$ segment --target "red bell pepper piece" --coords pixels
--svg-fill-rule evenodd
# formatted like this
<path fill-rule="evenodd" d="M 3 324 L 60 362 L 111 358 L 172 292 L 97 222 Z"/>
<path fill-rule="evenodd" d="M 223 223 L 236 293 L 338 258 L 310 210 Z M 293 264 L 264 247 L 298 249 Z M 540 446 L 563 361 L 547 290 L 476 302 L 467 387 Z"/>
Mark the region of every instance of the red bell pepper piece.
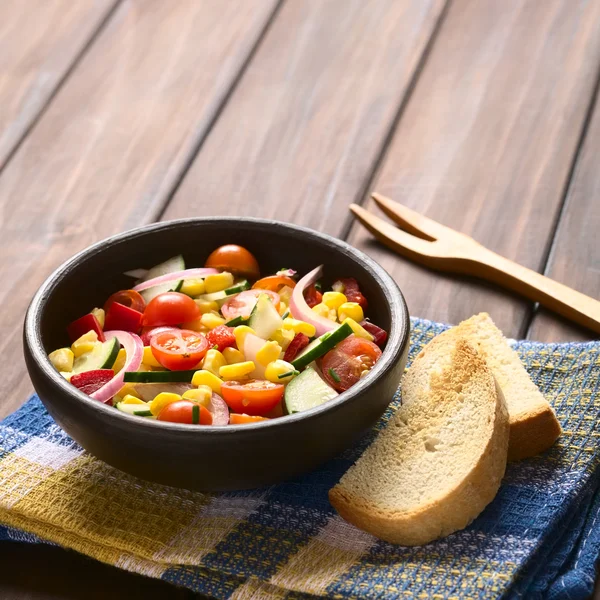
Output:
<path fill-rule="evenodd" d="M 366 319 L 359 324 L 374 337 L 374 343 L 381 347 L 382 347 L 386 340 L 388 335 L 386 331 L 371 322 Z"/>
<path fill-rule="evenodd" d="M 343 278 L 333 284 L 335 290 L 339 286 L 336 284 L 341 284 L 343 287 L 342 293 L 346 296 L 348 302 L 357 302 L 365 311 L 368 306 L 367 298 L 361 293 L 357 280 L 354 278 Z"/>
<path fill-rule="evenodd" d="M 209 342 L 211 347 L 217 346 L 217 350 L 221 352 L 228 347 L 236 347 L 236 339 L 232 328 L 225 325 L 220 325 L 207 333 L 206 337 Z"/>
<path fill-rule="evenodd" d="M 309 343 L 309 339 L 306 335 L 302 333 L 297 333 L 290 343 L 287 348 L 284 355 L 284 361 L 290 362 L 295 359 L 299 352 L 305 348 Z"/>
<path fill-rule="evenodd" d="M 102 328 L 94 315 L 90 314 L 87 314 L 69 324 L 67 328 L 67 332 L 71 340 L 75 342 L 78 338 L 92 330 L 96 332 L 99 341 L 104 342 L 105 339 Z"/>
<path fill-rule="evenodd" d="M 322 294 L 316 288 L 314 284 L 313 284 L 309 286 L 304 290 L 304 297 L 307 304 L 311 309 L 322 301 Z"/>
<path fill-rule="evenodd" d="M 90 395 L 99 389 L 111 380 L 114 376 L 114 371 L 111 369 L 97 369 L 76 374 L 71 376 L 70 383 L 86 394 Z"/>
<path fill-rule="evenodd" d="M 126 306 L 117 302 L 113 302 L 107 312 L 105 319 L 105 327 L 107 331 L 114 330 L 121 330 L 136 333 L 138 332 L 141 326 L 143 315 L 143 313 Z"/>

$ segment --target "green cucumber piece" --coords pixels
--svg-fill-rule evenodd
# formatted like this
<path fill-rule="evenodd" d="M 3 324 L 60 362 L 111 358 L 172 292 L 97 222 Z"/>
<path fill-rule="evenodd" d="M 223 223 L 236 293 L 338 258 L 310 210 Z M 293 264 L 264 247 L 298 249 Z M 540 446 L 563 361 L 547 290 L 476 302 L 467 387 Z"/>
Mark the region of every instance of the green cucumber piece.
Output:
<path fill-rule="evenodd" d="M 147 408 L 142 405 L 138 404 L 126 404 L 122 402 L 118 402 L 115 406 L 120 411 L 131 415 L 145 417 L 149 417 L 153 416 L 151 411 Z"/>
<path fill-rule="evenodd" d="M 191 382 L 191 381 L 196 370 L 184 370 L 182 371 L 129 371 L 124 373 L 124 382 L 139 383 L 164 383 L 187 382 Z"/>
<path fill-rule="evenodd" d="M 239 293 L 246 290 L 250 289 L 250 285 L 249 281 L 245 280 L 241 280 L 235 284 L 231 287 L 224 290 L 227 296 Z"/>
<path fill-rule="evenodd" d="M 281 317 L 267 294 L 261 294 L 249 318 L 248 324 L 254 331 L 257 336 L 266 340 L 270 338 L 276 330 L 280 328 L 283 321 Z"/>
<path fill-rule="evenodd" d="M 300 370 L 336 346 L 340 342 L 353 333 L 352 328 L 346 323 L 344 323 L 332 331 L 324 334 L 309 344 L 291 363 L 296 370 Z"/>
<path fill-rule="evenodd" d="M 338 392 L 329 386 L 312 367 L 308 367 L 288 384 L 285 390 L 284 400 L 288 414 L 291 414 L 311 409 L 333 399 L 338 396 Z"/>
<path fill-rule="evenodd" d="M 75 359 L 72 372 L 73 374 L 100 369 L 108 369 L 112 368 L 117 358 L 120 348 L 120 344 L 116 338 L 95 345 L 94 349 L 81 355 Z"/>
<path fill-rule="evenodd" d="M 198 296 L 197 299 L 212 302 L 221 302 L 225 300 L 230 296 L 237 294 L 250 288 L 250 284 L 247 280 L 243 280 L 234 285 L 227 289 Z"/>
<path fill-rule="evenodd" d="M 185 262 L 182 256 L 178 255 L 162 263 L 151 268 L 148 272 L 143 281 L 148 281 L 151 279 L 179 271 L 185 270 Z M 162 293 L 170 291 L 179 291 L 183 284 L 183 280 L 177 280 L 148 288 L 140 292 L 146 303 L 148 303 L 155 297 Z"/>

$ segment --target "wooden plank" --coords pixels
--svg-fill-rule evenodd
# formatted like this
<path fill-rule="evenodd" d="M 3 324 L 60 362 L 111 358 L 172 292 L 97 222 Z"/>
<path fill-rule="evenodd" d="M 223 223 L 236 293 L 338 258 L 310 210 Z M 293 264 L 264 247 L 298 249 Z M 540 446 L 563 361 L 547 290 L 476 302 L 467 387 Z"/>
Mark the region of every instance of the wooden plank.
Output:
<path fill-rule="evenodd" d="M 25 400 L 30 387 L 20 355 L 21 325 L 27 303 L 40 283 L 60 262 L 87 245 L 110 234 L 154 219 L 175 185 L 260 36 L 276 6 L 276 0 L 253 3 L 242 0 L 223 3 L 206 0 L 167 2 L 160 0 L 130 0 L 119 7 L 104 30 L 0 177 L 0 193 L 2 250 L 0 268 L 6 285 L 1 289 L 0 349 L 12 357 L 0 383 L 0 414 L 7 414 Z"/>
<path fill-rule="evenodd" d="M 455 0 L 400 123 L 373 189 L 471 236 L 491 249 L 530 268 L 541 270 L 593 91 L 600 58 L 600 2 L 583 0 L 531 0 L 500 2 L 493 0 Z M 367 251 L 393 275 L 405 293 L 411 314 L 453 323 L 480 311 L 488 311 L 508 336 L 523 336 L 529 304 L 494 287 L 458 276 L 445 276 L 416 266 L 373 243 L 369 234 L 355 223 L 349 240 Z"/>
<path fill-rule="evenodd" d="M 600 229 L 600 171 L 598 167 L 598 156 L 600 152 L 600 100 L 597 99 L 593 114 L 568 192 L 564 207 L 545 271 L 545 274 L 594 298 L 600 298 L 600 246 L 598 242 L 598 233 Z M 540 341 L 564 341 L 598 339 L 596 334 L 573 325 L 545 310 L 537 310 L 534 315 L 527 338 Z"/>
<path fill-rule="evenodd" d="M 75 2 L 71 0 L 6 0 L 0 3 L 0 110 L 0 171 L 15 147 L 35 120 L 91 38 L 118 0 L 83 0 Z"/>
<path fill-rule="evenodd" d="M 444 0 L 305 0 L 285 4 L 247 71 L 163 217 L 170 218 L 214 213 L 271 217 L 305 225 L 337 235 L 345 231 L 348 221 L 347 204 L 361 195 L 417 66 L 443 8 Z"/>

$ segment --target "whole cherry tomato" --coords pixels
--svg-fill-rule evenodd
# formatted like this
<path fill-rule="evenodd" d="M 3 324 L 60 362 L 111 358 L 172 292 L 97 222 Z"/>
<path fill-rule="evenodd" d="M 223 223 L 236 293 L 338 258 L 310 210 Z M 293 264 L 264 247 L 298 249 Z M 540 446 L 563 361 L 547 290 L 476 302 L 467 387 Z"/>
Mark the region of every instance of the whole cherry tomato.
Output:
<path fill-rule="evenodd" d="M 247 249 L 235 244 L 228 244 L 218 248 L 210 254 L 205 264 L 206 267 L 219 269 L 252 279 L 256 279 L 260 277 L 259 265 L 256 259 Z"/>
<path fill-rule="evenodd" d="M 143 325 L 148 326 L 176 325 L 193 321 L 199 318 L 201 313 L 199 308 L 192 298 L 184 294 L 176 292 L 167 292 L 158 295 L 149 302 L 144 312 Z"/>

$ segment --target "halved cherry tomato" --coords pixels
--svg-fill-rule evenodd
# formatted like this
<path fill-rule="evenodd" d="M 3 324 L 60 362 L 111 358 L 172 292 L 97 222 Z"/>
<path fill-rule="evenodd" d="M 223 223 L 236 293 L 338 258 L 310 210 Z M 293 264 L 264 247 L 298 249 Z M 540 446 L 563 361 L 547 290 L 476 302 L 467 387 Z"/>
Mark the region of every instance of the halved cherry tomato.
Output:
<path fill-rule="evenodd" d="M 176 325 L 193 321 L 199 318 L 201 313 L 199 308 L 192 298 L 184 294 L 176 292 L 166 292 L 157 296 L 150 301 L 145 310 L 143 324 L 145 326 Z"/>
<path fill-rule="evenodd" d="M 221 352 L 228 347 L 236 347 L 236 339 L 232 328 L 225 325 L 220 325 L 210 331 L 205 335 L 211 347 L 217 346 L 217 349 Z"/>
<path fill-rule="evenodd" d="M 238 245 L 232 244 L 228 244 L 218 248 L 210 254 L 205 264 L 206 267 L 214 268 L 227 271 L 232 273 L 238 275 L 253 279 L 257 279 L 260 277 L 259 266 L 255 257 L 246 249 Z"/>
<path fill-rule="evenodd" d="M 166 326 L 162 326 L 158 327 L 143 327 L 140 336 L 144 346 L 150 346 L 151 338 L 155 335 L 164 331 L 168 331 L 172 329 L 172 327 Z"/>
<path fill-rule="evenodd" d="M 342 392 L 348 389 L 360 379 L 363 372 L 370 370 L 383 353 L 378 346 L 372 342 L 352 335 L 341 342 L 332 350 L 325 354 L 319 362 L 323 375 L 328 383 L 336 390 Z"/>
<path fill-rule="evenodd" d="M 315 288 L 314 284 L 309 286 L 305 289 L 303 294 L 307 305 L 311 308 L 315 306 L 320 303 L 321 303 L 322 299 L 322 294 Z"/>
<path fill-rule="evenodd" d="M 104 304 L 104 310 L 108 312 L 112 304 L 116 302 L 134 310 L 141 312 L 144 312 L 146 304 L 142 296 L 136 290 L 121 290 L 111 295 Z"/>
<path fill-rule="evenodd" d="M 223 382 L 221 386 L 221 394 L 226 403 L 234 412 L 243 413 L 250 415 L 264 415 L 268 413 L 281 401 L 285 388 L 283 384 L 274 383 L 264 380 L 253 380 L 248 382 Z"/>
<path fill-rule="evenodd" d="M 265 421 L 270 419 L 265 417 L 259 416 L 253 416 L 245 414 L 231 413 L 230 416 L 230 424 L 246 424 Z"/>
<path fill-rule="evenodd" d="M 291 288 L 295 288 L 296 282 L 292 278 L 285 276 L 272 275 L 261 279 L 254 283 L 251 289 L 256 289 L 269 290 L 274 292 L 278 292 L 283 286 L 287 286 Z"/>
<path fill-rule="evenodd" d="M 150 344 L 152 353 L 158 362 L 165 368 L 176 371 L 181 370 L 186 370 L 194 368 L 205 355 L 209 347 L 209 342 L 203 334 L 197 332 L 174 328 L 157 334 L 151 337 Z"/>
<path fill-rule="evenodd" d="M 276 309 L 279 309 L 280 298 L 277 293 L 267 290 L 250 289 L 242 292 L 228 299 L 221 307 L 221 312 L 226 319 L 230 320 L 240 316 L 244 318 L 248 318 L 257 302 L 260 295 L 265 294 L 269 296 Z"/>
<path fill-rule="evenodd" d="M 190 424 L 211 425 L 213 421 L 212 415 L 207 408 L 197 403 L 185 400 L 181 400 L 169 404 L 163 408 L 157 416 L 157 420 L 164 421 Z"/>

